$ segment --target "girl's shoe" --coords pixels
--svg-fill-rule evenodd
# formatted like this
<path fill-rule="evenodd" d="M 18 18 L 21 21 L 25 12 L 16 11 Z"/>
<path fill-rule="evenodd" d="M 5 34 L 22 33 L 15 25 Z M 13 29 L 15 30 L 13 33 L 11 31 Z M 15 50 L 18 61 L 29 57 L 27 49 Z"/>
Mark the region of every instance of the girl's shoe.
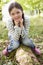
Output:
<path fill-rule="evenodd" d="M 38 55 L 42 55 L 41 54 L 40 50 L 36 47 L 32 50 Z"/>
<path fill-rule="evenodd" d="M 7 56 L 8 54 L 8 52 L 6 48 L 2 51 L 3 56 L 4 55 Z"/>

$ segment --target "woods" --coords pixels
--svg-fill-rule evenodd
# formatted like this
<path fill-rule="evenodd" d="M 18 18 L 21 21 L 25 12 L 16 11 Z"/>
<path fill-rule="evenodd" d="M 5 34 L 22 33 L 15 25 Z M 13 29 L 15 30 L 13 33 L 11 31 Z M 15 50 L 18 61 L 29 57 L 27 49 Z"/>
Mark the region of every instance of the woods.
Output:
<path fill-rule="evenodd" d="M 0 65 L 43 65 L 43 0 L 0 0 Z M 14 50 L 10 53 L 9 52 L 8 57 L 6 57 L 3 55 L 2 54 L 2 50 L 6 48 L 9 44 L 8 31 L 8 29 L 7 29 L 5 21 L 3 21 L 2 7 L 6 4 L 10 2 L 12 2 L 13 1 L 18 1 L 16 2 L 20 3 L 24 10 L 24 13 L 28 15 L 30 20 L 30 26 L 29 33 L 28 37 L 32 39 L 33 40 L 35 45 L 36 45 L 36 47 L 40 49 L 41 53 L 41 55 L 39 56 L 33 53 L 31 49 L 29 47 L 25 46 L 22 44 L 20 44 L 20 47 L 18 49 Z M 4 13 L 4 12 L 3 11 L 3 13 Z M 6 15 L 6 17 L 7 17 L 7 16 Z"/>
<path fill-rule="evenodd" d="M 15 0 L 15 1 L 19 2 L 22 6 L 24 10 L 24 11 L 28 11 L 30 15 L 34 14 L 32 15 L 37 14 L 43 13 L 43 0 L 20 0 L 22 1 L 18 0 Z M 2 19 L 2 15 L 1 10 L 2 12 L 2 6 L 7 3 L 11 1 L 9 0 L 7 0 L 3 1 L 5 0 L 0 0 L 0 19 Z M 13 1 L 13 0 L 12 0 L 12 1 Z"/>

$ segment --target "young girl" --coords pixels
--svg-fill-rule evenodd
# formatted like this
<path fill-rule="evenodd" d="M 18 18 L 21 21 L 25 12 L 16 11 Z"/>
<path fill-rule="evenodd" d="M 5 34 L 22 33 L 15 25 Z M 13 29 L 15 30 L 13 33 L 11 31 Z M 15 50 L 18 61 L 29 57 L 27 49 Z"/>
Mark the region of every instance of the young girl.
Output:
<path fill-rule="evenodd" d="M 28 38 L 29 25 L 29 21 L 28 17 L 24 16 L 23 9 L 19 3 L 15 2 L 13 3 L 11 3 L 9 7 L 9 13 L 11 17 L 12 20 L 10 20 L 12 21 L 8 20 L 8 27 L 7 25 L 8 29 L 8 35 L 10 42 L 10 43 L 7 48 L 6 47 L 3 51 L 3 54 L 6 55 L 13 50 L 19 47 L 20 43 L 21 40 L 23 44 L 30 47 L 36 54 L 40 55 L 41 53 L 39 49 L 34 46 L 36 45 L 34 45 L 32 40 Z"/>

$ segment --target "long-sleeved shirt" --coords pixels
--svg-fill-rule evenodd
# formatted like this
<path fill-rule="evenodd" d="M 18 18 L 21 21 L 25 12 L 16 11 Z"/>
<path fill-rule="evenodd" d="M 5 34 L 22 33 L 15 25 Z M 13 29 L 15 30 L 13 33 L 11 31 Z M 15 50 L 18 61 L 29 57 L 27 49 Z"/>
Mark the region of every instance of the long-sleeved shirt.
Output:
<path fill-rule="evenodd" d="M 24 20 L 25 24 L 25 28 L 24 25 L 22 29 L 21 28 L 17 26 L 13 26 L 13 24 L 12 20 L 8 19 L 10 20 L 7 20 L 7 25 L 6 25 L 8 29 L 8 34 L 13 36 L 11 37 L 15 39 L 13 40 L 19 40 L 21 34 L 22 39 L 23 38 L 26 36 L 28 36 L 30 24 L 29 17 L 27 16 L 25 16 L 25 22 Z"/>

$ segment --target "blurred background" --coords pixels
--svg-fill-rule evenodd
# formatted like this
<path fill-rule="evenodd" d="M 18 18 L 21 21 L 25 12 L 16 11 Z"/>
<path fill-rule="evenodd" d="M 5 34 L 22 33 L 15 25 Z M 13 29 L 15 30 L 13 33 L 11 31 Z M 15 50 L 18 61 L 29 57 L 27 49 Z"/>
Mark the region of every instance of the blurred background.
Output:
<path fill-rule="evenodd" d="M 36 45 L 41 50 L 41 52 L 42 53 L 40 57 L 39 56 L 37 56 L 37 59 L 39 59 L 39 62 L 40 64 L 38 64 L 38 62 L 36 62 L 36 60 L 32 62 L 32 64 L 29 64 L 29 65 L 43 65 L 43 0 L 0 0 L 0 65 L 19 65 L 19 64 L 17 64 L 18 61 L 16 61 L 16 59 L 15 59 L 15 53 L 14 52 L 16 52 L 14 51 L 13 53 L 11 53 L 11 55 L 10 54 L 8 58 L 5 57 L 2 55 L 2 52 L 1 52 L 3 49 L 6 48 L 6 46 L 8 46 L 9 43 L 9 41 L 8 41 L 8 31 L 6 25 L 7 19 L 10 18 L 9 14 L 8 14 L 8 7 L 10 3 L 12 3 L 12 2 L 16 1 L 21 4 L 21 6 L 23 7 L 24 10 L 24 14 L 28 15 L 29 18 L 30 19 L 30 29 L 29 29 L 29 35 L 28 36 L 29 36 L 29 38 L 32 38 Z M 21 47 L 21 49 L 24 48 L 25 50 L 30 50 L 30 49 L 28 49 L 27 47 L 24 48 L 24 46 Z M 24 57 L 24 55 L 23 54 L 26 54 L 24 52 L 23 53 L 21 52 L 21 55 L 20 55 L 22 57 L 22 55 L 23 55 L 23 58 L 25 58 L 26 56 Z M 31 61 L 30 60 L 31 58 L 29 57 L 29 61 L 30 61 L 30 63 L 31 63 Z M 31 56 L 31 51 L 30 52 L 28 51 Z M 35 57 L 33 57 L 33 61 Z M 27 62 L 28 58 L 27 59 L 26 62 Z M 23 62 L 25 62 L 22 60 Z M 28 65 L 28 63 L 26 65 Z M 21 65 L 23 65 L 22 63 Z M 9 60 L 9 59 L 11 59 Z M 12 63 L 14 63 L 12 64 Z M 23 50 L 24 51 L 24 50 Z M 27 52 L 27 51 L 26 51 Z M 19 52 L 18 52 L 19 53 Z M 18 56 L 19 57 L 19 56 Z M 28 56 L 27 56 L 28 57 Z M 11 60 L 11 61 L 10 61 Z"/>

